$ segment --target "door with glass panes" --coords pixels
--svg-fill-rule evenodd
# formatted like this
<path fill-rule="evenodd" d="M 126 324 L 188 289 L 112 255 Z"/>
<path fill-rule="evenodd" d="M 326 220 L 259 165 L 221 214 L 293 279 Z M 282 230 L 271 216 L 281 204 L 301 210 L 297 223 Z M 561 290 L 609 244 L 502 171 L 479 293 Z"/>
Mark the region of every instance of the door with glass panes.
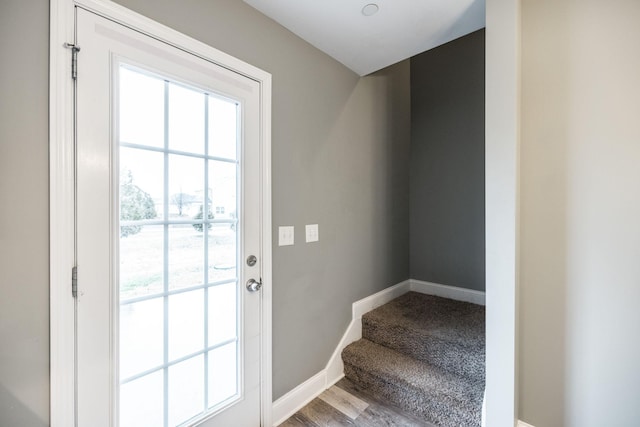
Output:
<path fill-rule="evenodd" d="M 260 281 L 261 273 L 259 179 L 259 85 L 255 81 L 82 9 L 77 9 L 77 43 L 82 49 L 78 59 L 77 108 L 77 260 L 79 284 L 77 306 L 77 412 L 79 426 L 162 427 L 190 425 L 254 427 L 260 425 Z M 251 290 L 244 285 L 253 280 Z"/>

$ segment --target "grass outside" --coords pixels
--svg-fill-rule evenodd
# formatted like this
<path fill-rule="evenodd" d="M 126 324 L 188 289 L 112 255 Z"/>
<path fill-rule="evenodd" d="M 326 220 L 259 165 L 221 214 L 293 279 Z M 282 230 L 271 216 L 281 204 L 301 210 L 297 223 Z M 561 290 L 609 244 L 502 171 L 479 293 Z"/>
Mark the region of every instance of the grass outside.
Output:
<path fill-rule="evenodd" d="M 176 289 L 203 284 L 205 280 L 205 264 L 209 283 L 236 277 L 236 232 L 227 224 L 213 224 L 208 231 L 208 259 L 205 263 L 204 233 L 196 230 L 190 225 L 170 225 L 168 235 L 168 281 L 169 289 Z M 145 226 L 139 233 L 120 239 L 120 300 L 163 292 L 164 272 L 164 226 Z"/>

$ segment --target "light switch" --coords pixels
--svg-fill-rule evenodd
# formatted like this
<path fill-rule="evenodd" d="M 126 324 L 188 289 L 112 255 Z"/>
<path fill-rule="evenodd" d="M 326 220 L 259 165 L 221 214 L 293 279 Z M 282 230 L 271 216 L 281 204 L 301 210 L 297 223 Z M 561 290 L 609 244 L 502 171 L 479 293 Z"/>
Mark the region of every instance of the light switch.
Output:
<path fill-rule="evenodd" d="M 309 224 L 311 225 L 306 225 L 306 242 L 315 242 L 319 241 L 319 237 L 318 224 Z"/>
<path fill-rule="evenodd" d="M 279 246 L 283 246 L 294 245 L 294 226 L 279 226 Z"/>

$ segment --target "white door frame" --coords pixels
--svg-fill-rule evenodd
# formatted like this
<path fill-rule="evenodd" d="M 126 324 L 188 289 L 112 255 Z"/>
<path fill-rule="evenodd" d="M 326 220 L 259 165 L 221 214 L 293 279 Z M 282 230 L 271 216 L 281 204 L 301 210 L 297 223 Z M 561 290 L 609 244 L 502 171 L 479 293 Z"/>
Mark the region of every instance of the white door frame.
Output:
<path fill-rule="evenodd" d="M 261 236 L 263 287 L 261 293 L 261 420 L 263 426 L 271 426 L 272 392 L 272 233 L 271 206 L 271 75 L 220 51 L 107 0 L 50 0 L 50 94 L 49 98 L 50 202 L 50 426 L 55 427 L 73 426 L 75 418 L 75 356 L 74 333 L 75 305 L 71 293 L 71 272 L 75 262 L 75 219 L 74 86 L 71 77 L 71 51 L 63 46 L 74 41 L 74 7 L 80 6 L 88 10 L 257 81 L 260 87 L 260 131 L 262 231 Z"/>

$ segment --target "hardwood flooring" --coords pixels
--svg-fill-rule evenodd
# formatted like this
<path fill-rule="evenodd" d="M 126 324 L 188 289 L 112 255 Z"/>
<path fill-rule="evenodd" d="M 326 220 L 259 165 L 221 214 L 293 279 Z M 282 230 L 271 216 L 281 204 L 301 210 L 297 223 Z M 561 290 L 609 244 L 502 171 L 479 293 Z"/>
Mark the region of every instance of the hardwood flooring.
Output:
<path fill-rule="evenodd" d="M 357 385 L 348 380 L 343 378 L 280 425 L 280 427 L 329 427 L 346 426 L 369 427 L 435 427 L 434 425 L 420 420 L 415 417 L 388 403 L 379 401 Z"/>

